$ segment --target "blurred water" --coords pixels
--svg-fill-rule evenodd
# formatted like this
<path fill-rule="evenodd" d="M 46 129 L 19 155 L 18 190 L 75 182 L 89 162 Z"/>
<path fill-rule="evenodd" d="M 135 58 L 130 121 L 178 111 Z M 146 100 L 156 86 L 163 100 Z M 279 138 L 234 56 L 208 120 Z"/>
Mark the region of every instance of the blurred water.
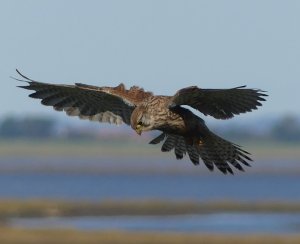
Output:
<path fill-rule="evenodd" d="M 137 158 L 129 158 L 121 159 L 117 157 L 101 159 L 94 157 L 84 158 L 66 157 L 16 157 L 0 157 L 0 198 L 17 198 L 21 199 L 40 198 L 75 200 L 88 200 L 92 201 L 112 199 L 120 200 L 145 199 L 216 201 L 220 200 L 239 201 L 300 201 L 300 175 L 289 173 L 299 170 L 299 164 L 297 159 L 284 161 L 278 160 L 268 160 L 257 162 L 244 173 L 238 173 L 233 176 L 229 175 L 225 176 L 218 172 L 209 173 L 202 164 L 198 168 L 185 162 L 170 159 L 166 161 L 160 161 L 155 158 L 148 158 L 144 160 Z M 215 213 L 199 215 L 155 216 L 125 216 L 103 217 L 73 217 L 35 218 L 14 218 L 9 220 L 10 226 L 29 228 L 57 228 L 62 227 L 91 230 L 100 230 L 113 229 L 135 231 L 165 231 L 188 232 L 239 233 L 282 233 L 287 234 L 300 232 L 300 214 L 274 213 Z M 274 173 L 289 169 L 285 174 Z M 120 173 L 113 173 L 112 169 L 118 169 Z M 266 171 L 273 167 L 273 173 Z M 130 173 L 132 169 L 139 169 L 133 173 Z M 169 169 L 177 169 L 172 174 Z M 195 173 L 196 170 L 200 172 L 207 172 L 201 174 Z M 260 173 L 251 172 L 253 169 Z M 87 169 L 86 173 L 79 173 Z M 59 171 L 68 173 L 54 173 Z M 40 173 L 48 171 L 53 173 Z M 71 173 L 70 169 L 75 171 Z"/>
<path fill-rule="evenodd" d="M 241 174 L 233 176 L 224 176 L 220 174 L 195 175 L 187 174 L 182 175 L 162 174 L 105 174 L 101 175 L 93 174 L 65 174 L 55 173 L 51 174 L 37 173 L 16 173 L 14 174 L 2 173 L 0 179 L 0 198 L 56 198 L 72 200 L 80 200 L 131 199 L 154 199 L 181 200 L 194 199 L 199 201 L 214 200 L 238 200 L 245 201 L 249 200 L 278 201 L 300 201 L 300 179 L 298 175 L 294 175 L 246 174 Z"/>
<path fill-rule="evenodd" d="M 15 218 L 10 220 L 9 224 L 14 227 L 31 228 L 71 228 L 87 230 L 116 230 L 139 231 L 165 231 L 188 232 L 233 233 L 231 234 L 243 233 L 261 233 L 284 234 L 300 233 L 300 214 L 289 214 L 243 213 L 214 213 L 216 214 L 192 215 L 164 216 L 125 216 L 103 217 L 63 217 L 41 218 Z"/>

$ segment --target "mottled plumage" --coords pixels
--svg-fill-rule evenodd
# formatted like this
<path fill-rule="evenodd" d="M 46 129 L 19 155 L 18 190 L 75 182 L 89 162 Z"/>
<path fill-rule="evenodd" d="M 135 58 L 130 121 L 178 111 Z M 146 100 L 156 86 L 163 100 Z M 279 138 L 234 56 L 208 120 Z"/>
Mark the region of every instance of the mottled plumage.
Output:
<path fill-rule="evenodd" d="M 41 103 L 47 106 L 53 106 L 55 110 L 65 111 L 68 115 L 101 122 L 120 124 L 124 123 L 131 126 L 139 135 L 144 131 L 157 130 L 162 132 L 159 136 L 153 139 L 149 144 L 156 144 L 163 142 L 161 150 L 165 152 L 173 150 L 177 159 L 181 159 L 187 154 L 190 160 L 196 165 L 202 160 L 209 170 L 217 168 L 224 173 L 233 173 L 231 166 L 243 171 L 242 165 L 249 166 L 249 153 L 243 150 L 237 145 L 223 139 L 210 131 L 203 120 L 188 109 L 180 106 L 186 105 L 198 110 L 205 115 L 209 115 L 219 119 L 228 119 L 236 115 L 254 110 L 258 107 L 267 95 L 259 89 L 248 89 L 244 86 L 228 89 L 201 89 L 194 86 L 181 89 L 173 96 L 155 96 L 150 92 L 146 92 L 141 88 L 134 86 L 127 90 L 123 84 L 116 87 L 99 87 L 76 83 L 72 85 L 61 85 L 38 82 L 23 75 L 17 70 L 18 74 L 25 80 L 16 80 L 28 82 L 28 85 L 19 87 L 34 91 L 29 97 L 41 99 Z"/>

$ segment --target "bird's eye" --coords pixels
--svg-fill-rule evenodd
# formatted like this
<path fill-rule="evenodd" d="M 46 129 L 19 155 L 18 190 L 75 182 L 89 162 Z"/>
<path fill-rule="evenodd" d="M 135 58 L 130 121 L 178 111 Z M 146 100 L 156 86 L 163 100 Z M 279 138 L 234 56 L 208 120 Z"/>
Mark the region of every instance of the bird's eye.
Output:
<path fill-rule="evenodd" d="M 139 120 L 138 125 L 142 126 L 144 124 L 142 123 L 144 122 L 140 121 Z"/>

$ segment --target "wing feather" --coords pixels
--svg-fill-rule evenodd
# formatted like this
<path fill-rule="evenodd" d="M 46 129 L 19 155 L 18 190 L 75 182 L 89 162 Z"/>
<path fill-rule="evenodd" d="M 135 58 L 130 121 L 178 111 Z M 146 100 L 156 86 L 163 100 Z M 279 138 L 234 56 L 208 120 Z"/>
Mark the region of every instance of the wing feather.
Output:
<path fill-rule="evenodd" d="M 218 119 L 226 119 L 231 118 L 239 114 L 249 112 L 253 110 L 262 105 L 261 102 L 265 101 L 265 96 L 267 96 L 262 90 L 256 89 L 248 89 L 244 86 L 228 89 L 201 89 L 197 87 L 193 86 L 194 87 L 189 87 L 179 90 L 174 96 L 170 98 L 170 107 L 181 105 L 187 105 L 192 107 L 200 111 L 205 115 L 209 115 L 214 117 Z"/>
<path fill-rule="evenodd" d="M 33 80 L 23 75 L 17 69 L 17 73 L 25 80 L 15 79 L 20 81 L 24 81 L 28 83 L 28 85 L 19 87 L 33 91 L 35 92 L 29 95 L 30 97 L 40 99 L 42 104 L 48 106 L 53 106 L 56 111 L 65 111 L 67 115 L 73 116 L 77 116 L 83 119 L 95 120 L 95 121 L 119 124 L 123 123 L 130 124 L 130 116 L 135 107 L 146 98 L 153 95 L 151 92 L 146 92 L 142 89 L 135 86 L 126 91 L 124 84 L 121 84 L 116 87 L 97 87 L 79 83 L 75 83 L 75 85 L 63 85 L 44 83 Z"/>

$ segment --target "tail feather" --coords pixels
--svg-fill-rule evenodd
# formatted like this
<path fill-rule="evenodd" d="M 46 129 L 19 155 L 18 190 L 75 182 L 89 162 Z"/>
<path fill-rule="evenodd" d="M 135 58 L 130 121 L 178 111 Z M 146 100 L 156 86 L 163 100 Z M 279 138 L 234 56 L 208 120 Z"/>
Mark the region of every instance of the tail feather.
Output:
<path fill-rule="evenodd" d="M 222 153 L 220 149 L 215 147 L 215 148 L 208 144 L 205 143 L 198 146 L 201 148 L 202 146 L 203 150 L 198 150 L 200 157 L 206 157 L 207 159 L 206 158 L 207 163 L 209 163 L 215 165 L 217 169 L 219 169 L 222 173 L 227 174 L 227 172 L 233 174 L 233 172 L 229 165 L 227 161 L 222 158 Z M 204 150 L 205 154 L 203 155 L 202 153 Z"/>
<path fill-rule="evenodd" d="M 193 163 L 194 165 L 198 165 L 199 163 L 199 155 L 195 147 L 192 146 L 187 144 L 186 142 L 185 145 L 185 146 L 188 153 L 188 155 L 190 159 Z"/>
<path fill-rule="evenodd" d="M 164 140 L 161 150 L 164 152 L 170 151 L 174 149 L 175 155 L 177 159 L 182 159 L 186 153 L 195 166 L 199 164 L 199 158 L 201 158 L 204 163 L 209 170 L 213 171 L 215 167 L 223 173 L 225 174 L 229 173 L 232 174 L 234 173 L 231 166 L 241 171 L 245 171 L 242 165 L 250 167 L 250 164 L 246 161 L 252 161 L 252 159 L 247 155 L 251 155 L 239 146 L 224 139 L 214 134 L 208 130 L 205 135 L 202 135 L 201 139 L 195 140 L 191 143 L 184 138 L 183 136 L 163 133 L 154 139 L 149 143 L 156 144 Z"/>
<path fill-rule="evenodd" d="M 177 137 L 176 143 L 175 146 L 175 154 L 177 159 L 182 159 L 183 157 L 186 153 L 185 143 L 184 140 L 183 141 L 181 137 Z"/>
<path fill-rule="evenodd" d="M 162 149 L 160 149 L 164 152 L 169 151 L 171 151 L 173 148 L 175 153 L 176 159 L 182 159 L 187 152 L 190 159 L 195 165 L 199 164 L 199 155 L 195 147 L 188 145 L 185 141 L 184 137 L 176 135 L 172 135 L 168 134 L 167 138 L 163 144 Z M 166 134 L 163 133 L 157 137 L 149 143 L 154 144 L 153 142 L 157 142 L 160 139 Z"/>
<path fill-rule="evenodd" d="M 175 146 L 177 141 L 177 137 L 174 135 L 168 135 L 166 140 L 165 141 L 162 146 L 162 149 L 160 149 L 164 152 L 167 152 L 172 150 Z"/>
<path fill-rule="evenodd" d="M 243 150 L 237 145 L 225 140 L 209 131 L 209 132 L 204 138 L 204 142 L 198 146 L 198 150 L 201 158 L 204 150 L 208 155 L 211 162 L 220 170 L 224 173 L 228 172 L 232 174 L 233 172 L 230 166 L 231 165 L 241 171 L 245 171 L 241 165 L 242 164 L 250 167 L 246 160 L 250 160 L 252 159 L 245 154 L 250 154 Z"/>

